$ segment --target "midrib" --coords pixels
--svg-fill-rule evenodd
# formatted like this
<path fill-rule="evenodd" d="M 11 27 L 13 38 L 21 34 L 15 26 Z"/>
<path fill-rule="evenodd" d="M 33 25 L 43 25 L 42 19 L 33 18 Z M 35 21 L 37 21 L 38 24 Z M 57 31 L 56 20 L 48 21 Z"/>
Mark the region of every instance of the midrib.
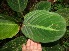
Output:
<path fill-rule="evenodd" d="M 18 1 L 19 9 L 20 13 L 21 11 L 19 0 Z"/>
<path fill-rule="evenodd" d="M 40 29 L 52 31 L 59 31 L 61 30 L 53 29 L 53 28 L 49 26 L 50 27 L 41 26 L 37 25 L 33 25 L 29 24 L 30 25 L 26 25 L 24 26 L 29 26 Z"/>

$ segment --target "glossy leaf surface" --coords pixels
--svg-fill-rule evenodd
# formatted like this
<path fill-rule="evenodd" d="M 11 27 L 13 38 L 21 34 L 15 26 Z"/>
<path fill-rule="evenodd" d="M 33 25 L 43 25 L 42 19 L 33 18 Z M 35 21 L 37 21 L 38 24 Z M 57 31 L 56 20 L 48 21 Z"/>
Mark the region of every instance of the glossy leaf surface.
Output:
<path fill-rule="evenodd" d="M 24 11 L 25 7 L 26 8 L 28 0 L 7 0 L 9 6 L 15 11 L 19 12 Z"/>
<path fill-rule="evenodd" d="M 51 3 L 46 1 L 42 1 L 38 3 L 37 3 L 34 8 L 36 10 L 48 10 L 49 11 L 51 7 Z"/>
<path fill-rule="evenodd" d="M 66 23 L 64 18 L 58 14 L 56 13 L 50 12 L 43 10 L 37 10 L 29 13 L 25 16 L 23 28 L 21 29 L 25 36 L 35 41 L 40 42 L 46 43 L 55 41 L 59 39 L 65 34 L 66 28 Z"/>
<path fill-rule="evenodd" d="M 69 8 L 63 8 L 65 9 L 60 9 L 57 11 L 56 12 L 64 17 L 66 21 L 66 25 L 69 26 Z"/>
<path fill-rule="evenodd" d="M 5 44 L 2 48 L 3 49 L 0 49 L 2 51 L 22 51 L 22 47 L 23 43 L 26 43 L 26 38 L 22 36 L 20 37 L 19 37 Z"/>
<path fill-rule="evenodd" d="M 13 21 L 8 20 L 4 19 L 2 19 L 0 18 L 0 39 L 10 38 L 14 36 L 18 33 L 19 29 L 17 28 L 19 28 L 17 24 Z M 4 17 L 1 15 L 0 15 L 0 17 Z"/>

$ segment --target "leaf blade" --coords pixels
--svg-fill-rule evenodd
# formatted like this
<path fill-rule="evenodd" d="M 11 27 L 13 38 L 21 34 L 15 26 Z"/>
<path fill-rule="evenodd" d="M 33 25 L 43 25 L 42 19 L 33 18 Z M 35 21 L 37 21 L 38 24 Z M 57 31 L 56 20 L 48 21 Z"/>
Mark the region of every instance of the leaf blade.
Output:
<path fill-rule="evenodd" d="M 28 0 L 7 0 L 9 6 L 15 11 L 20 12 L 24 11 L 25 7 L 26 8 Z"/>
<path fill-rule="evenodd" d="M 55 12 L 61 15 L 65 18 L 66 22 L 66 25 L 69 26 L 69 8 L 63 8 L 65 9 L 60 9 Z"/>
<path fill-rule="evenodd" d="M 43 10 L 35 10 L 37 11 L 33 11 L 29 13 L 25 16 L 24 25 L 22 29 L 21 29 L 25 36 L 35 41 L 45 43 L 52 42 L 60 39 L 64 34 L 66 30 L 66 23 L 63 17 L 56 13 L 50 12 Z"/>
<path fill-rule="evenodd" d="M 10 41 L 3 46 L 0 50 L 3 51 L 22 51 L 22 49 L 21 49 L 23 44 L 26 43 L 26 39 L 27 41 L 26 37 L 22 36 L 19 37 L 14 39 L 15 40 Z"/>
<path fill-rule="evenodd" d="M 35 5 L 34 9 L 37 10 L 45 10 L 49 11 L 51 7 L 51 3 L 47 1 L 41 1 Z"/>
<path fill-rule="evenodd" d="M 14 36 L 18 33 L 19 29 L 18 25 L 13 21 L 6 19 L 8 20 L 4 19 L 1 19 L 0 17 L 0 39 L 10 38 Z M 0 15 L 1 16 L 3 17 L 4 16 Z"/>

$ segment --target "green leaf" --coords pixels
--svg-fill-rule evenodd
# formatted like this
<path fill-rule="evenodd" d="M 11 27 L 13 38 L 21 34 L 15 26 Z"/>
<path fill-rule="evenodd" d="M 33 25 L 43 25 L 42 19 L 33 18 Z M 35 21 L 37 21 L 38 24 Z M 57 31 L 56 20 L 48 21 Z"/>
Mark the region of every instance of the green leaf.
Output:
<path fill-rule="evenodd" d="M 17 24 L 13 21 L 7 20 L 6 19 L 2 19 L 1 17 L 4 17 L 1 15 L 0 14 L 0 41 L 1 39 L 10 38 L 16 35 L 19 30 L 19 28 Z"/>
<path fill-rule="evenodd" d="M 63 2 L 63 0 L 62 0 L 58 0 L 56 1 Z"/>
<path fill-rule="evenodd" d="M 43 51 L 65 51 L 63 46 L 60 46 L 58 43 L 57 45 L 50 47 L 43 47 Z"/>
<path fill-rule="evenodd" d="M 66 23 L 63 17 L 56 13 L 50 12 L 43 10 L 37 10 L 29 13 L 25 16 L 23 28 L 21 29 L 25 36 L 35 41 L 40 42 L 46 43 L 55 41 L 61 38 L 64 34 L 66 30 Z"/>
<path fill-rule="evenodd" d="M 69 47 L 69 42 L 65 42 L 64 45 L 64 46 Z"/>
<path fill-rule="evenodd" d="M 19 37 L 5 44 L 0 50 L 3 51 L 22 51 L 22 44 L 26 43 L 26 38 L 22 36 L 20 37 Z"/>
<path fill-rule="evenodd" d="M 69 37 L 69 30 L 67 30 L 66 33 Z"/>
<path fill-rule="evenodd" d="M 28 0 L 7 0 L 9 6 L 15 11 L 19 12 L 24 11 L 25 7 L 26 8 Z"/>
<path fill-rule="evenodd" d="M 64 7 L 60 4 L 56 4 L 57 9 L 60 10 L 58 9 L 63 9 Z"/>
<path fill-rule="evenodd" d="M 48 10 L 49 11 L 51 7 L 51 3 L 47 1 L 42 1 L 38 3 L 37 3 L 34 8 L 36 10 Z"/>
<path fill-rule="evenodd" d="M 69 8 L 63 8 L 65 9 L 60 9 L 56 11 L 56 12 L 64 17 L 66 21 L 66 25 L 69 26 Z"/>
<path fill-rule="evenodd" d="M 13 21 L 17 23 L 17 21 L 18 20 L 14 19 L 14 17 L 11 17 L 7 15 L 1 14 L 0 15 L 0 19 L 8 20 Z"/>

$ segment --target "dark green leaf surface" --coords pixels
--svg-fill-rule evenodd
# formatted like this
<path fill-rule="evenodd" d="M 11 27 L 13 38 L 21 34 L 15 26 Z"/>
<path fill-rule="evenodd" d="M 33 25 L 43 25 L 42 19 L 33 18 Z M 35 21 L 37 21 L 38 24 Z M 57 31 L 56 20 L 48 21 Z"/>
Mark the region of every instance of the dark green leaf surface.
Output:
<path fill-rule="evenodd" d="M 37 10 L 32 12 L 31 12 L 26 15 L 24 20 L 24 24 L 22 30 L 22 31 L 25 35 L 27 37 L 35 41 L 40 42 L 46 43 L 55 41 L 59 39 L 65 34 L 66 28 L 66 23 L 63 17 L 56 13 L 50 12 L 43 10 Z"/>
<path fill-rule="evenodd" d="M 0 49 L 2 51 L 22 51 L 22 44 L 25 43 L 26 43 L 26 38 L 22 36 L 20 37 L 19 37 L 5 44 L 2 48 L 3 49 Z"/>
<path fill-rule="evenodd" d="M 28 0 L 7 0 L 9 6 L 15 11 L 20 12 L 24 10 L 26 8 Z"/>
<path fill-rule="evenodd" d="M 65 42 L 64 45 L 65 47 L 69 47 L 69 42 Z"/>
<path fill-rule="evenodd" d="M 8 20 L 0 18 L 0 39 L 10 38 L 16 35 L 19 30 L 17 29 L 19 28 L 17 24 L 13 21 Z M 0 15 L 1 18 L 3 16 L 1 15 Z"/>
<path fill-rule="evenodd" d="M 69 26 L 69 8 L 63 8 L 65 9 L 60 9 L 57 11 L 56 12 L 64 17 L 66 21 L 66 25 Z"/>
<path fill-rule="evenodd" d="M 69 35 L 69 30 L 67 30 L 66 33 L 67 34 Z"/>
<path fill-rule="evenodd" d="M 63 47 L 58 44 L 57 45 L 50 47 L 43 47 L 43 51 L 65 51 L 64 48 L 65 47 Z"/>
<path fill-rule="evenodd" d="M 16 22 L 17 22 L 16 18 L 15 20 L 14 17 L 11 17 L 7 15 L 1 14 L 0 15 L 0 19 L 8 20 Z"/>
<path fill-rule="evenodd" d="M 34 8 L 36 10 L 48 10 L 49 11 L 51 7 L 51 3 L 46 1 L 42 1 L 38 3 L 37 3 Z"/>

